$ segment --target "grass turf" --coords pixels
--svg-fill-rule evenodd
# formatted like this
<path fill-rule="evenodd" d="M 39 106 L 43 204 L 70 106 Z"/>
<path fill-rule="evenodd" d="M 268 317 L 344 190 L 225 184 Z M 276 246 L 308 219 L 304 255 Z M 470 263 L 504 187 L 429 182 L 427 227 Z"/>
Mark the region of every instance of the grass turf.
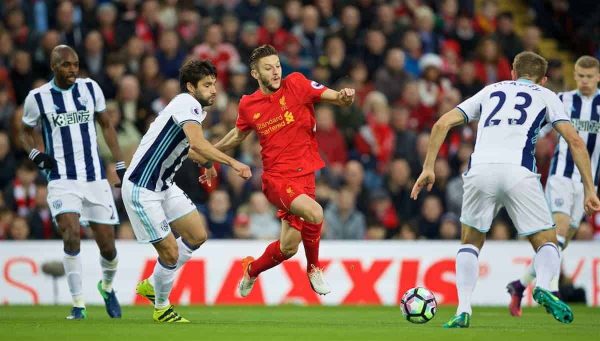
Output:
<path fill-rule="evenodd" d="M 159 324 L 152 321 L 152 311 L 150 306 L 128 306 L 123 308 L 123 318 L 119 320 L 110 320 L 101 306 L 88 307 L 88 319 L 84 321 L 68 321 L 64 319 L 70 308 L 66 306 L 0 306 L 0 334 L 2 340 L 143 340 L 147 341 L 164 340 L 308 340 L 420 340 L 487 340 L 515 340 L 519 338 L 529 341 L 536 340 L 582 340 L 594 335 L 600 335 L 600 309 L 574 305 L 574 323 L 567 325 L 557 322 L 541 308 L 525 308 L 522 318 L 513 318 L 508 313 L 507 308 L 475 307 L 470 329 L 447 330 L 440 327 L 454 314 L 455 307 L 441 307 L 433 320 L 423 325 L 411 324 L 403 319 L 397 307 L 364 306 L 360 307 L 311 307 L 289 306 L 266 307 L 214 306 L 182 306 L 175 309 L 182 315 L 191 320 L 192 324 Z"/>

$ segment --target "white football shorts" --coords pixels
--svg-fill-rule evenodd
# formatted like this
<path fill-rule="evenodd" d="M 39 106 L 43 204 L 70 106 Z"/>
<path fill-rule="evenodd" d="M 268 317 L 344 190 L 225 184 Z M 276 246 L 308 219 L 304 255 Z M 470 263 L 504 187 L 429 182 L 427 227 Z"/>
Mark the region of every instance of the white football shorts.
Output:
<path fill-rule="evenodd" d="M 489 231 L 493 219 L 501 208 L 505 207 L 519 234 L 523 236 L 530 235 L 548 229 L 553 229 L 554 225 L 549 208 L 547 205 L 538 175 L 519 165 L 507 164 L 480 164 L 474 166 L 463 175 L 464 187 L 461 222 L 484 233 Z"/>
<path fill-rule="evenodd" d="M 545 193 L 547 201 L 552 213 L 563 213 L 567 215 L 571 218 L 570 224 L 572 228 L 578 228 L 585 214 L 584 207 L 584 193 L 583 184 L 579 181 L 574 181 L 571 179 L 566 177 L 553 175 L 549 177 L 546 184 Z"/>
<path fill-rule="evenodd" d="M 136 237 L 139 242 L 146 243 L 155 243 L 164 239 L 171 231 L 169 223 L 188 214 L 197 208 L 178 186 L 174 184 L 164 191 L 156 192 L 147 189 L 136 185 L 129 180 L 125 180 L 122 189 L 122 196 L 124 204 Z"/>
<path fill-rule="evenodd" d="M 48 194 L 47 198 L 51 213 L 53 218 L 64 213 L 76 213 L 80 215 L 80 221 L 103 224 L 114 225 L 119 224 L 119 219 L 111 188 L 107 180 L 88 181 L 63 179 L 49 181 L 48 188 Z"/>

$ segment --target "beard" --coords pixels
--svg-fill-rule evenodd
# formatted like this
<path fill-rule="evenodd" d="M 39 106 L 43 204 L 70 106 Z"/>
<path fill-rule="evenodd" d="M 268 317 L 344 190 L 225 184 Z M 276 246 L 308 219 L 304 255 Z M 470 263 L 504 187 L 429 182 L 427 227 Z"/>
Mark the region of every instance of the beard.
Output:
<path fill-rule="evenodd" d="M 214 104 L 215 98 L 214 96 L 210 96 L 205 98 L 201 96 L 200 92 L 199 91 L 195 91 L 193 97 L 195 97 L 202 106 L 203 107 L 212 106 L 210 105 Z"/>
<path fill-rule="evenodd" d="M 269 78 L 263 77 L 261 77 L 261 82 L 268 90 L 272 92 L 276 92 L 279 88 L 280 87 L 276 87 L 270 82 Z"/>

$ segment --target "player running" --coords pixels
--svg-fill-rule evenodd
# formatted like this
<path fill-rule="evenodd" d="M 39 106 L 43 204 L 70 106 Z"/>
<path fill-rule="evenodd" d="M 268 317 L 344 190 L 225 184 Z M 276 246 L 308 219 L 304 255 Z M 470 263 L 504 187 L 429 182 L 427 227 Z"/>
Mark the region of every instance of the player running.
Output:
<path fill-rule="evenodd" d="M 210 161 L 216 161 L 230 165 L 241 178 L 248 179 L 251 175 L 250 168 L 216 149 L 205 139 L 201 124 L 207 115 L 203 108 L 212 105 L 216 97 L 216 69 L 210 62 L 193 60 L 183 65 L 180 71 L 180 85 L 182 93 L 177 96 L 161 111 L 144 136 L 125 175 L 122 190 L 123 200 L 135 234 L 138 241 L 152 244 L 158 253 L 158 258 L 152 276 L 137 285 L 136 292 L 154 303 L 153 320 L 159 322 L 190 322 L 175 312 L 169 298 L 176 272 L 207 239 L 206 229 L 195 206 L 182 190 L 173 181 L 174 175 L 188 156 L 194 161 L 208 168 L 209 179 L 217 174 Z M 171 230 L 175 231 L 181 237 L 176 239 Z"/>
<path fill-rule="evenodd" d="M 600 202 L 596 194 L 591 174 L 590 161 L 584 142 L 570 123 L 560 99 L 552 92 L 542 86 L 546 80 L 547 61 L 533 52 L 522 52 L 514 58 L 512 74 L 513 81 L 505 81 L 489 85 L 441 117 L 433 128 L 422 173 L 417 180 L 411 194 L 414 200 L 423 187 L 431 189 L 435 180 L 434 165 L 440 145 L 444 140 L 449 129 L 472 120 L 479 120 L 475 148 L 470 161 L 469 169 L 463 174 L 464 191 L 461 220 L 462 224 L 461 246 L 456 257 L 456 280 L 459 302 L 456 315 L 444 324 L 444 328 L 469 328 L 472 311 L 470 301 L 479 273 L 478 256 L 493 218 L 501 207 L 505 207 L 520 235 L 527 236 L 535 250 L 534 267 L 538 276 L 537 285 L 533 291 L 533 298 L 560 322 L 569 323 L 574 319 L 571 308 L 550 292 L 550 282 L 559 272 L 560 259 L 555 227 L 541 187 L 535 164 L 535 144 L 541 125 L 545 122 L 551 123 L 569 146 L 573 161 L 579 170 L 583 181 L 585 210 L 589 214 L 600 209 Z"/>
<path fill-rule="evenodd" d="M 322 102 L 345 106 L 352 105 L 355 94 L 354 89 L 331 90 L 321 84 L 307 79 L 300 73 L 293 73 L 282 79 L 280 62 L 276 49 L 269 45 L 264 45 L 255 49 L 250 56 L 251 76 L 257 80 L 260 89 L 250 95 L 243 96 L 239 105 L 239 113 L 235 127 L 220 141 L 214 146 L 223 152 L 238 146 L 253 130 L 258 134 L 264 171 L 262 178 L 263 191 L 270 202 L 278 208 L 278 216 L 282 221 L 282 229 L 280 239 L 270 244 L 259 258 L 247 257 L 243 260 L 243 278 L 239 284 L 239 293 L 243 298 L 249 295 L 257 277 L 260 273 L 277 265 L 296 254 L 300 241 L 304 244 L 307 261 L 307 273 L 312 289 L 323 296 L 331 291 L 325 280 L 318 259 L 320 238 L 323 219 L 323 209 L 315 200 L 315 171 L 325 166 L 320 156 L 315 136 L 316 125 L 313 103 Z"/>
<path fill-rule="evenodd" d="M 64 249 L 63 263 L 73 303 L 70 315 L 66 319 L 85 319 L 87 315 L 82 290 L 82 263 L 80 254 L 80 220 L 89 222 L 100 250 L 100 263 L 102 270 L 102 280 L 98 282 L 97 287 L 104 300 L 108 315 L 112 318 L 121 318 L 121 309 L 112 286 L 118 263 L 115 241 L 114 227 L 119 221 L 109 183 L 106 179 L 104 167 L 99 157 L 96 137 L 95 118 L 99 121 L 105 139 L 115 160 L 122 160 L 115 130 L 107 116 L 103 114 L 106 107 L 103 92 L 94 80 L 87 78 L 77 78 L 79 70 L 79 59 L 75 51 L 69 46 L 59 44 L 51 53 L 51 67 L 54 77 L 51 81 L 31 91 L 25 99 L 23 121 L 23 140 L 30 159 L 48 174 L 48 201 L 52 215 L 62 234 Z M 42 128 L 44 151 L 36 149 L 41 138 L 34 128 L 40 120 Z M 117 161 L 117 176 L 122 180 L 125 169 L 124 161 Z"/>
<path fill-rule="evenodd" d="M 580 173 L 574 166 L 573 155 L 569 150 L 565 139 L 559 137 L 553 158 L 545 191 L 546 199 L 550 207 L 557 230 L 558 244 L 563 251 L 576 233 L 584 213 L 583 199 L 584 195 L 584 187 Z M 597 86 L 600 81 L 600 63 L 596 58 L 589 56 L 582 56 L 576 61 L 574 73 L 577 89 L 572 91 L 558 94 L 564 105 L 565 110 L 571 118 L 571 122 L 585 143 L 591 160 L 594 185 L 598 186 L 599 177 L 598 168 L 600 157 L 600 141 L 598 141 L 598 132 L 600 132 L 600 91 Z M 507 289 L 511 296 L 509 309 L 512 316 L 522 316 L 521 302 L 525 289 L 536 277 L 536 272 L 534 266 L 530 265 L 520 280 L 515 280 L 507 285 Z M 552 280 L 550 288 L 554 295 L 558 296 L 558 276 Z"/>

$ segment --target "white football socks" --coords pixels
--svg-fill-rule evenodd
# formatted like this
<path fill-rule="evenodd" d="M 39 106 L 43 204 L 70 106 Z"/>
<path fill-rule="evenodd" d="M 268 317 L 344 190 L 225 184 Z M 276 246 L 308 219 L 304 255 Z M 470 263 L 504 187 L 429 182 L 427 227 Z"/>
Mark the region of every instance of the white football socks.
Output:
<path fill-rule="evenodd" d="M 113 280 L 117 270 L 118 260 L 118 256 L 115 256 L 113 260 L 108 260 L 101 256 L 100 257 L 100 263 L 102 270 L 102 289 L 107 292 L 111 292 L 113 290 L 112 285 Z"/>
<path fill-rule="evenodd" d="M 456 258 L 456 283 L 459 301 L 459 304 L 457 308 L 457 315 L 464 313 L 472 314 L 471 301 L 471 297 L 477 281 L 479 273 L 479 266 L 478 259 L 479 249 L 473 245 L 469 244 L 462 244 L 458 252 Z"/>
<path fill-rule="evenodd" d="M 180 269 L 192 256 L 193 251 L 195 251 L 198 247 L 194 248 L 190 247 L 183 239 L 182 237 L 178 238 L 177 237 L 178 253 L 178 258 L 177 265 L 176 269 Z"/>
<path fill-rule="evenodd" d="M 558 277 L 560 270 L 560 253 L 557 247 L 554 243 L 548 242 L 539 247 L 534 259 L 534 265 L 537 278 L 536 286 L 548 290 L 552 290 L 550 284 L 554 277 Z"/>
<path fill-rule="evenodd" d="M 79 307 L 84 308 L 85 306 L 82 290 L 82 268 L 81 257 L 79 251 L 71 253 L 65 252 L 63 259 L 63 264 L 69 288 L 72 298 L 74 307 Z"/>
<path fill-rule="evenodd" d="M 160 309 L 170 305 L 169 296 L 174 282 L 177 265 L 163 264 L 159 257 L 155 265 L 154 270 L 152 277 L 152 284 L 154 288 L 155 292 L 155 308 Z"/>

